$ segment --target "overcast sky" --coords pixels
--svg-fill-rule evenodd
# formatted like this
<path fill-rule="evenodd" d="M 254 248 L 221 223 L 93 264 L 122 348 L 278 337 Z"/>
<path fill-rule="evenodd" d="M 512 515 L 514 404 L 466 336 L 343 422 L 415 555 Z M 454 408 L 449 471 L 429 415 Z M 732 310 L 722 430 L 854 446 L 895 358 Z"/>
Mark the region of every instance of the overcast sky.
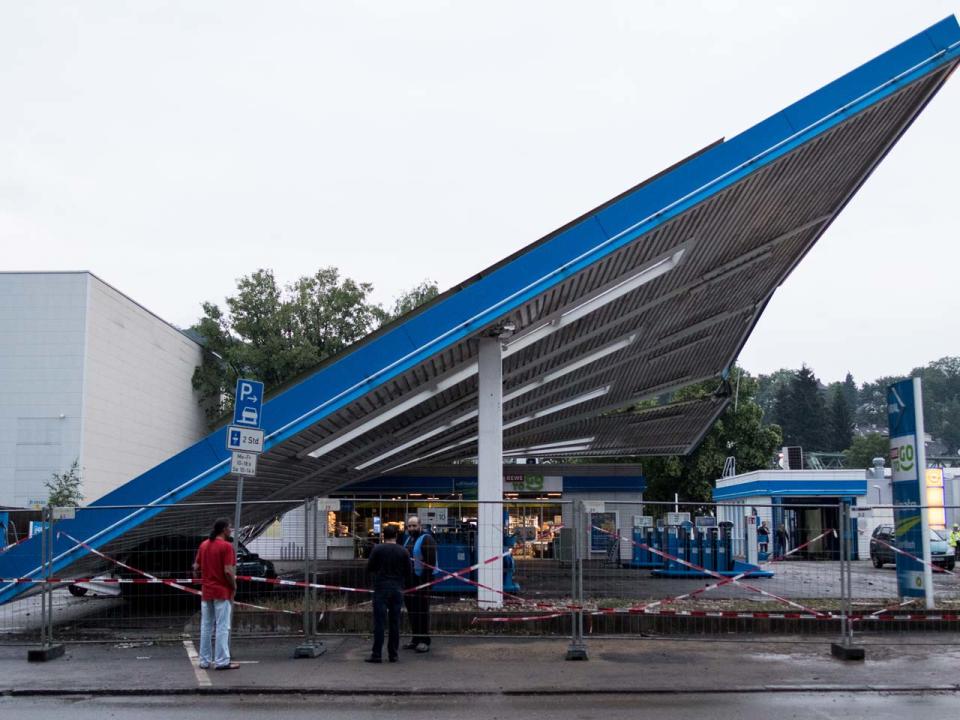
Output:
<path fill-rule="evenodd" d="M 426 277 L 446 289 L 720 136 L 733 135 L 959 8 L 953 2 L 555 2 L 197 2 L 30 2 L 0 4 L 0 268 L 8 270 L 90 270 L 170 322 L 185 327 L 198 319 L 202 300 L 223 301 L 240 275 L 271 267 L 283 283 L 327 265 L 375 286 L 375 300 L 385 303 Z M 960 353 L 960 255 L 957 169 L 960 165 L 960 78 L 952 79 L 776 295 L 740 357 L 754 373 L 807 363 L 827 382 L 852 371 L 859 382 Z"/>

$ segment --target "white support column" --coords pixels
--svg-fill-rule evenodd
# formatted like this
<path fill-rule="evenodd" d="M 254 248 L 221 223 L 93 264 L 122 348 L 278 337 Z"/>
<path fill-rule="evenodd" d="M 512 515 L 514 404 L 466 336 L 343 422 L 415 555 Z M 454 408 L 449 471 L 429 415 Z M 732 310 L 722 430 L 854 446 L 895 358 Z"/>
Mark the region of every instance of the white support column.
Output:
<path fill-rule="evenodd" d="M 478 448 L 478 562 L 482 562 L 494 556 L 499 556 L 495 562 L 481 565 L 478 571 L 478 582 L 497 591 L 478 588 L 478 604 L 481 609 L 502 607 L 503 565 L 500 555 L 503 551 L 503 532 L 502 503 L 503 496 L 502 443 L 502 350 L 500 338 L 480 338 L 478 378 L 479 386 L 478 399 L 479 425 Z"/>

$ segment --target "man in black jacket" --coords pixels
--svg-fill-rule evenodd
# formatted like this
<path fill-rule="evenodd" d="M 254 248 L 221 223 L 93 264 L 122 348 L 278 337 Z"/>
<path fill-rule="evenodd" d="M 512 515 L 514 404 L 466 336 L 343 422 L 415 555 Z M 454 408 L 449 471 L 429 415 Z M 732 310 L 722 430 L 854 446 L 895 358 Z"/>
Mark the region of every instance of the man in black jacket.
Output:
<path fill-rule="evenodd" d="M 437 566 L 436 542 L 430 534 L 423 532 L 419 516 L 413 515 L 408 518 L 406 525 L 407 534 L 404 543 L 404 547 L 412 557 L 413 571 L 413 586 L 419 586 L 434 579 L 433 568 Z M 431 640 L 429 632 L 430 595 L 432 587 L 410 592 L 404 596 L 412 631 L 412 641 L 403 648 L 420 653 L 429 652 Z"/>
<path fill-rule="evenodd" d="M 386 525 L 383 531 L 383 542 L 375 546 L 370 554 L 367 565 L 367 572 L 374 577 L 373 611 L 374 619 L 374 634 L 372 651 L 366 662 L 381 663 L 384 638 L 384 621 L 389 617 L 388 655 L 390 662 L 396 662 L 398 658 L 400 627 L 400 616 L 403 605 L 403 589 L 412 584 L 412 569 L 410 556 L 406 549 L 397 545 L 398 532 L 396 526 Z"/>

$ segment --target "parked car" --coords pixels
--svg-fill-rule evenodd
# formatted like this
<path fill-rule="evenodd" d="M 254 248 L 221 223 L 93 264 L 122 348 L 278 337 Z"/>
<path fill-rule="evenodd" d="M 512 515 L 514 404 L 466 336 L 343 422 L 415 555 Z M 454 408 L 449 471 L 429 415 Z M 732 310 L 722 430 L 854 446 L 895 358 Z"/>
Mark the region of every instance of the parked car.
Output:
<path fill-rule="evenodd" d="M 110 581 L 114 577 L 110 575 L 99 575 L 94 577 L 88 582 L 75 583 L 71 584 L 67 587 L 69 593 L 75 597 L 84 597 L 88 592 L 92 592 L 96 595 L 111 597 L 115 597 L 121 595 L 121 590 L 119 585 Z"/>
<path fill-rule="evenodd" d="M 199 546 L 206 538 L 202 536 L 169 535 L 151 538 L 138 546 L 121 558 L 125 564 L 161 579 L 187 579 L 193 576 L 192 566 Z M 277 577 L 274 564 L 249 551 L 243 544 L 239 542 L 237 556 L 237 575 L 271 578 Z M 237 595 L 247 595 L 274 589 L 276 585 L 243 581 L 238 581 Z M 155 594 L 161 589 L 154 585 L 121 584 L 124 595 L 138 595 Z M 125 578 L 142 578 L 143 574 L 121 568 L 118 575 Z"/>
<path fill-rule="evenodd" d="M 887 543 L 893 547 L 897 546 L 893 525 L 879 525 L 873 532 L 870 545 L 870 557 L 875 567 L 880 568 L 885 564 L 896 564 L 896 554 L 892 548 L 883 543 Z M 955 566 L 955 556 L 948 544 L 945 535 L 937 530 L 931 529 L 930 534 L 931 562 L 948 570 L 953 570 Z"/>

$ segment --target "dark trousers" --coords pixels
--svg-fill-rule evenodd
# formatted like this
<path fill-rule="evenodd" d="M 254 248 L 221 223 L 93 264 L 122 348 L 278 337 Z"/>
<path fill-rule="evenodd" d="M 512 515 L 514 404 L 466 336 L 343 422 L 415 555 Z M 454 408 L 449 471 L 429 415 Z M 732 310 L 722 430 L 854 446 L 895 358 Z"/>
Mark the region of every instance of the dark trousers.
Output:
<path fill-rule="evenodd" d="M 403 603 L 403 595 L 401 583 L 388 583 L 375 586 L 373 601 L 374 626 L 372 656 L 381 658 L 384 639 L 384 630 L 385 624 L 389 623 L 389 631 L 387 647 L 389 657 L 397 657 L 399 648 L 400 624 L 400 619 Z"/>
<path fill-rule="evenodd" d="M 404 594 L 404 600 L 408 613 L 412 634 L 412 642 L 416 644 L 422 643 L 427 645 L 431 643 L 429 625 L 430 597 L 429 593 L 431 588 L 426 588 L 420 591 Z M 428 575 L 417 579 L 417 585 L 429 582 L 432 578 Z"/>

